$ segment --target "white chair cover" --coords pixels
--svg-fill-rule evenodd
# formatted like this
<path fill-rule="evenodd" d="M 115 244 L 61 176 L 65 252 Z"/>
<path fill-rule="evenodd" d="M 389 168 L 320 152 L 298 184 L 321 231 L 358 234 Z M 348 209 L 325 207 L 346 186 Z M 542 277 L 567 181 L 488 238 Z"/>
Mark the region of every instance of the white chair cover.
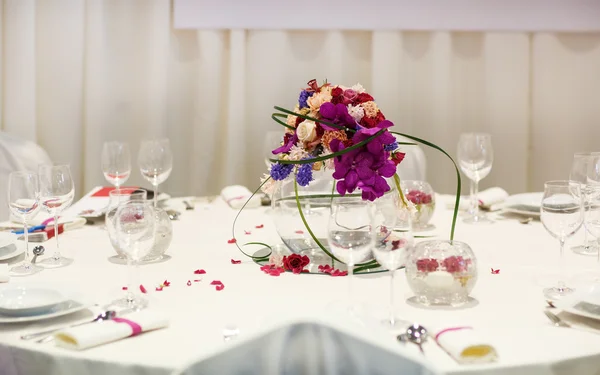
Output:
<path fill-rule="evenodd" d="M 392 352 L 325 325 L 314 323 L 294 323 L 252 340 L 247 341 L 209 358 L 195 363 L 175 375 L 206 375 L 210 374 L 231 375 L 317 375 L 321 374 L 334 375 L 415 375 L 435 374 L 435 372 L 416 360 L 402 356 L 401 352 Z"/>
<path fill-rule="evenodd" d="M 423 149 L 419 146 L 405 145 L 401 145 L 400 150 L 406 154 L 404 160 L 398 165 L 397 170 L 399 176 L 401 180 L 426 180 L 426 158 Z M 395 135 L 398 142 L 408 142 L 417 143 L 409 139 L 401 136 Z"/>
<path fill-rule="evenodd" d="M 9 212 L 7 199 L 8 177 L 11 172 L 23 170 L 37 171 L 39 164 L 50 164 L 51 160 L 46 151 L 34 142 L 28 141 L 4 132 L 0 132 L 0 221 L 4 221 L 9 219 Z"/>

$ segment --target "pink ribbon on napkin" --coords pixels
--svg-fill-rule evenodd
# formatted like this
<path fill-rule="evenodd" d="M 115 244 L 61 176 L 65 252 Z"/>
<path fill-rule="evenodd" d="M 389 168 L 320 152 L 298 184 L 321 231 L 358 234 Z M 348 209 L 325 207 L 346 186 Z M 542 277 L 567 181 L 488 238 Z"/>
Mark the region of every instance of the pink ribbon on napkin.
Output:
<path fill-rule="evenodd" d="M 236 196 L 238 197 L 229 198 L 231 199 L 227 200 L 227 204 L 230 204 L 230 202 L 237 200 L 243 199 L 247 197 L 245 196 Z"/>
<path fill-rule="evenodd" d="M 463 326 L 461 327 L 454 327 L 445 329 L 437 333 L 435 337 L 435 341 L 438 341 L 438 338 L 443 334 L 449 332 L 462 330 L 467 329 L 472 329 L 472 327 L 468 326 Z"/>
<path fill-rule="evenodd" d="M 122 323 L 126 324 L 130 326 L 132 330 L 132 335 L 130 336 L 135 336 L 141 333 L 142 333 L 142 327 L 138 324 L 128 319 L 115 317 L 111 320 L 118 323 Z"/>

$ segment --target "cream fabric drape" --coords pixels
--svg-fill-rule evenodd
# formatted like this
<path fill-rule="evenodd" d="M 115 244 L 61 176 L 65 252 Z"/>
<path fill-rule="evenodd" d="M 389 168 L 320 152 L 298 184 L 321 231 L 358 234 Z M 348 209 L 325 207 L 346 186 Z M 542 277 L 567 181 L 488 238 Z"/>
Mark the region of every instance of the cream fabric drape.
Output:
<path fill-rule="evenodd" d="M 1 44 L 1 129 L 41 143 L 55 161 L 70 161 L 77 176 L 78 194 L 104 182 L 99 163 L 102 141 L 118 139 L 128 141 L 135 156 L 141 138 L 169 136 L 174 147 L 175 168 L 165 187 L 171 194 L 215 194 L 225 185 L 239 183 L 253 187 L 264 170 L 263 153 L 264 133 L 279 128 L 270 120 L 273 105 L 292 107 L 298 90 L 311 78 L 349 84 L 360 82 L 373 94 L 387 117 L 395 122 L 395 129 L 429 139 L 454 155 L 459 132 L 483 131 L 492 133 L 496 156 L 491 175 L 483 181 L 483 186 L 500 185 L 512 193 L 540 189 L 545 180 L 567 177 L 571 156 L 574 151 L 600 150 L 600 34 L 407 32 L 267 31 L 230 30 L 226 31 L 173 30 L 171 26 L 171 5 L 169 0 L 0 0 Z M 455 184 L 450 162 L 435 151 L 428 150 L 428 179 L 437 191 L 450 192 Z M 129 183 L 143 183 L 137 169 Z"/>

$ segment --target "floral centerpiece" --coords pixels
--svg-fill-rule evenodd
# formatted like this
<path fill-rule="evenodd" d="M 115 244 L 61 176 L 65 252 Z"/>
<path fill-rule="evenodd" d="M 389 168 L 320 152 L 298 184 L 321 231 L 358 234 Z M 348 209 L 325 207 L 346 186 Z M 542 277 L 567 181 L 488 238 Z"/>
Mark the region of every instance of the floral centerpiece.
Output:
<path fill-rule="evenodd" d="M 400 187 L 400 180 L 396 172 L 397 165 L 405 158 L 405 153 L 400 151 L 399 146 L 416 144 L 405 142 L 398 142 L 393 134 L 397 134 L 434 148 L 442 152 L 452 160 L 448 154 L 436 145 L 409 135 L 391 131 L 393 123 L 385 117 L 372 96 L 359 84 L 349 87 L 331 84 L 327 82 L 320 85 L 314 79 L 308 82 L 308 86 L 300 91 L 297 104 L 293 110 L 275 107 L 276 111 L 271 117 L 284 128 L 280 146 L 272 151 L 273 155 L 269 172 L 263 176 L 261 184 L 255 193 L 261 188 L 267 195 L 272 195 L 277 186 L 277 181 L 294 179 L 295 196 L 302 219 L 308 232 L 321 249 L 333 259 L 336 259 L 314 235 L 301 210 L 298 193 L 298 186 L 308 186 L 314 179 L 313 174 L 317 171 L 330 173 L 335 181 L 335 191 L 341 196 L 359 191 L 363 200 L 375 201 L 391 189 L 387 179 L 395 183 L 401 202 L 406 205 L 410 204 L 405 198 Z M 458 179 L 456 207 L 458 207 L 460 187 L 460 175 L 454 163 Z M 456 213 L 455 209 L 451 233 L 453 239 Z M 260 243 L 250 243 L 257 245 L 268 245 Z M 240 248 L 245 255 L 256 258 L 246 253 Z"/>

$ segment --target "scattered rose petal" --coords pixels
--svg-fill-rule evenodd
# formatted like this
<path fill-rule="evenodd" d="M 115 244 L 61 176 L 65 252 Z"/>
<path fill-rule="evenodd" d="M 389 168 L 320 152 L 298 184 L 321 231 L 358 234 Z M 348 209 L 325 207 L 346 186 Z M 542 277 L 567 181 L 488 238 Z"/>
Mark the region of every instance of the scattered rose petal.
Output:
<path fill-rule="evenodd" d="M 214 280 L 209 284 L 212 285 L 222 285 L 222 282 L 218 280 Z"/>
<path fill-rule="evenodd" d="M 145 294 L 147 293 L 147 292 L 146 288 L 142 285 L 141 286 L 141 283 L 139 287 L 141 292 Z"/>
<path fill-rule="evenodd" d="M 245 235 L 251 235 L 251 231 L 248 231 L 244 230 Z"/>
<path fill-rule="evenodd" d="M 318 268 L 319 272 L 326 273 L 334 277 L 341 276 L 345 276 L 349 275 L 347 271 L 342 271 L 338 269 L 334 269 L 332 266 L 328 265 L 320 265 Z"/>
<path fill-rule="evenodd" d="M 127 289 L 128 291 L 128 287 L 122 287 L 122 290 L 126 291 Z"/>
<path fill-rule="evenodd" d="M 198 269 L 194 271 L 194 274 L 206 274 L 206 271 L 203 269 Z"/>
<path fill-rule="evenodd" d="M 155 290 L 158 291 L 162 291 L 163 290 L 163 286 L 159 286 L 158 288 L 157 286 Z"/>
<path fill-rule="evenodd" d="M 260 225 L 255 226 L 255 228 L 260 229 L 264 228 L 264 224 L 260 224 Z"/>
<path fill-rule="evenodd" d="M 500 273 L 500 269 L 493 270 L 495 269 L 491 268 L 491 273 L 494 274 L 498 274 Z"/>
<path fill-rule="evenodd" d="M 190 280 L 187 281 L 187 286 L 191 286 L 192 284 Z"/>
<path fill-rule="evenodd" d="M 284 268 L 276 266 L 277 265 L 272 264 L 269 264 L 265 265 L 260 267 L 260 268 L 263 272 L 272 276 L 280 276 L 281 273 L 285 272 Z"/>
<path fill-rule="evenodd" d="M 171 283 L 167 280 L 166 280 L 161 284 L 165 287 L 169 287 Z"/>
<path fill-rule="evenodd" d="M 231 259 L 231 264 L 240 264 L 241 262 L 241 260 L 237 260 Z"/>
<path fill-rule="evenodd" d="M 304 231 L 300 230 L 296 230 L 295 233 L 298 234 L 304 234 Z"/>
<path fill-rule="evenodd" d="M 233 244 L 237 242 L 235 238 L 233 238 L 227 241 L 229 245 L 230 244 Z"/>
<path fill-rule="evenodd" d="M 220 291 L 224 289 L 224 285 L 222 284 L 218 284 L 220 285 L 216 285 L 216 291 Z"/>
<path fill-rule="evenodd" d="M 200 282 L 203 280 L 201 279 L 194 279 L 194 282 Z"/>

